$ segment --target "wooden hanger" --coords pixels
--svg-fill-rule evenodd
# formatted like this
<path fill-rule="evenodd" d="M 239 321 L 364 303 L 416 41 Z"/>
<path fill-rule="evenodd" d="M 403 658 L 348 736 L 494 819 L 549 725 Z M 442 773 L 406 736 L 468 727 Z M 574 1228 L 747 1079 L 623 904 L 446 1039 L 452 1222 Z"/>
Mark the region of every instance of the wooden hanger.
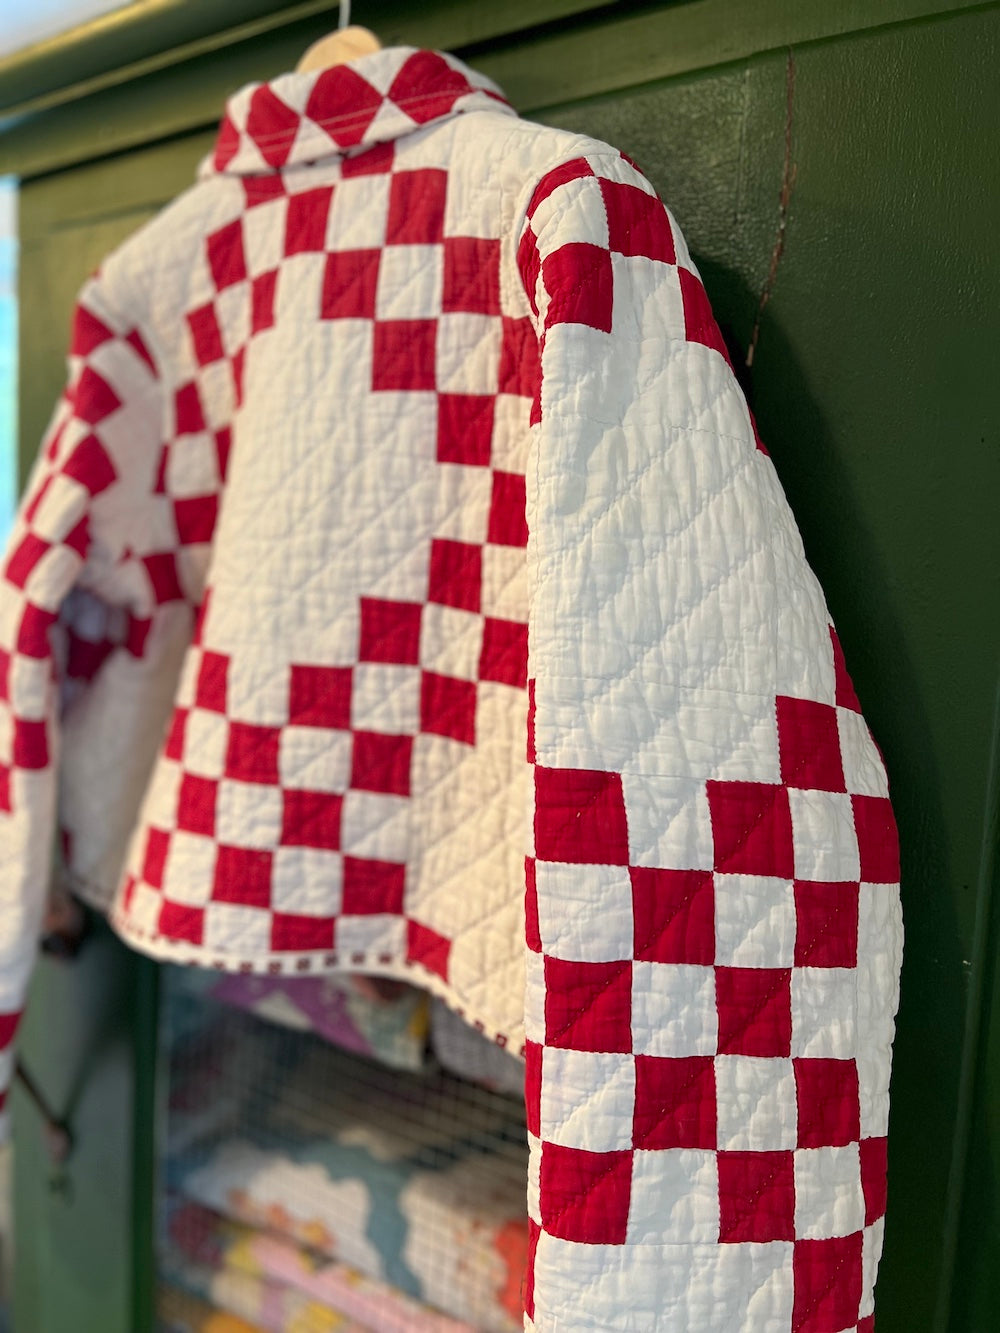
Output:
<path fill-rule="evenodd" d="M 381 42 L 371 31 L 358 25 L 350 26 L 350 0 L 341 0 L 338 30 L 320 39 L 309 47 L 298 63 L 295 71 L 301 73 L 337 66 L 381 49 Z"/>

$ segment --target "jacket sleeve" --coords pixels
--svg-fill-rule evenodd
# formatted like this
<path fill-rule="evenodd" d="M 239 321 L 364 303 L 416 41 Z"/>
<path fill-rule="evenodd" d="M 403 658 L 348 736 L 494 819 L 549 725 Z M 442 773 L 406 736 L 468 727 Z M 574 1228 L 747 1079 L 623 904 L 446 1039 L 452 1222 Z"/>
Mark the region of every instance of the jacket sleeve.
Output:
<path fill-rule="evenodd" d="M 97 277 L 82 289 L 74 314 L 67 385 L 50 422 L 17 515 L 0 574 L 0 1131 L 7 1132 L 3 1103 L 13 1069 L 13 1042 L 35 957 L 37 939 L 49 884 L 56 833 L 57 770 L 62 746 L 62 715 L 72 711 L 73 700 L 117 650 L 140 658 L 149 640 L 155 599 L 150 597 L 151 570 L 133 557 L 157 523 L 149 508 L 161 434 L 160 390 L 154 360 L 140 334 L 113 314 Z"/>
<path fill-rule="evenodd" d="M 884 1212 L 888 1082 L 901 943 L 895 830 L 882 763 L 859 711 L 821 591 L 806 564 L 798 533 L 731 369 L 700 280 L 675 223 L 644 178 L 617 154 L 585 154 L 552 170 L 535 187 L 519 238 L 518 265 L 540 341 L 542 372 L 527 479 L 533 843 L 527 863 L 527 1090 L 533 1271 L 527 1298 L 527 1327 L 549 1332 L 670 1328 L 768 1331 L 870 1330 Z"/>

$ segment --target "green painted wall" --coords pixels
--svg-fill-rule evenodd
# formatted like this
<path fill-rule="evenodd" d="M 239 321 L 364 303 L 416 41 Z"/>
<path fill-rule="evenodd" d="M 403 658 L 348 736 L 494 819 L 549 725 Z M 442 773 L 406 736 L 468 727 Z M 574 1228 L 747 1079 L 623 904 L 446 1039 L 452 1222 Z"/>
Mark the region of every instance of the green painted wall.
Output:
<path fill-rule="evenodd" d="M 371 2 L 362 16 L 386 37 L 454 46 L 503 83 L 524 111 L 613 141 L 641 164 L 680 219 L 738 362 L 755 346 L 744 382 L 840 629 L 861 699 L 887 760 L 902 834 L 906 946 L 890 1140 L 890 1207 L 878 1294 L 879 1333 L 985 1333 L 1000 1326 L 998 1201 L 1000 1046 L 997 944 L 998 663 L 1000 659 L 1000 468 L 995 381 L 1000 329 L 1000 277 L 994 241 L 1000 216 L 996 163 L 1000 102 L 1000 7 L 929 0 L 834 0 L 821 7 L 780 0 L 690 0 L 683 4 L 447 3 L 407 6 Z M 187 182 L 227 90 L 286 67 L 332 20 L 319 4 L 254 9 L 242 37 L 219 42 L 192 28 L 188 0 L 175 0 L 171 42 L 194 42 L 151 60 L 149 34 L 139 26 L 118 35 L 115 66 L 95 76 L 93 47 L 74 75 L 72 42 L 66 46 L 62 84 L 47 65 L 18 64 L 17 98 L 37 111 L 0 135 L 0 150 L 23 175 L 23 420 L 25 453 L 32 453 L 59 386 L 69 304 L 79 278 L 104 249 Z M 36 1206 L 42 1167 L 30 1159 L 19 1173 L 21 1270 L 74 1293 L 76 1323 L 37 1322 L 40 1282 L 21 1277 L 18 1333 L 137 1333 L 143 1325 L 87 1307 L 51 1255 L 56 1223 Z M 27 1040 L 31 1060 L 43 1066 L 64 997 L 42 985 Z M 137 1185 L 146 1191 L 130 1213 L 143 1217 L 151 1184 L 148 1138 L 140 1134 L 120 1176 L 117 1209 Z M 99 1092 L 122 1125 L 148 1125 L 149 1063 L 137 1110 L 126 1084 Z M 144 1307 L 149 1270 L 135 1264 L 116 1303 Z"/>

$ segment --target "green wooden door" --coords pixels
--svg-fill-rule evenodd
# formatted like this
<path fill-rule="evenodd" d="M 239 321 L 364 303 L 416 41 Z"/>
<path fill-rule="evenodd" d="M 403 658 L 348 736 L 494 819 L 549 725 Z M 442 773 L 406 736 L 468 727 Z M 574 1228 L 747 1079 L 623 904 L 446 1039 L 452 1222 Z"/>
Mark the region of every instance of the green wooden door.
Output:
<path fill-rule="evenodd" d="M 889 1217 L 877 1298 L 879 1333 L 984 1333 L 1000 1326 L 997 1085 L 1000 1074 L 997 877 L 1000 543 L 996 389 L 1000 272 L 996 259 L 1000 6 L 951 0 L 840 0 L 814 7 L 787 0 L 699 0 L 595 6 L 580 0 L 440 0 L 420 6 L 368 0 L 355 14 L 391 40 L 449 46 L 495 77 L 526 114 L 609 139 L 638 160 L 677 214 L 699 264 L 839 627 L 862 703 L 886 757 L 901 829 L 907 937 L 891 1112 Z M 227 90 L 287 68 L 333 21 L 325 3 L 287 6 L 225 0 L 217 23 L 249 19 L 242 29 L 217 37 L 194 0 L 177 0 L 124 18 L 103 44 L 86 37 L 64 44 L 61 66 L 49 54 L 0 65 L 0 100 L 35 109 L 0 139 L 25 183 L 25 444 L 32 449 L 59 382 L 68 303 L 75 281 L 109 244 L 188 180 Z M 60 1257 L 88 1244 L 62 1202 L 38 1201 L 46 1178 L 41 1162 L 23 1153 L 19 1171 L 20 1333 L 140 1329 L 123 1311 L 147 1299 L 148 1284 L 111 1271 L 120 1263 L 148 1276 L 149 1142 L 137 1138 L 108 1215 L 100 1305 Z M 66 1056 L 97 1108 L 115 1112 L 118 1136 L 149 1120 L 127 1074 L 135 1043 L 149 1037 L 118 1022 L 119 1082 L 101 1084 L 90 1048 L 73 1045 Z M 31 1059 L 69 1077 L 54 1043 L 67 1001 L 53 970 L 38 986 L 26 1044 Z M 74 1308 L 76 1324 L 46 1323 L 35 1311 Z M 126 1237 L 126 1209 L 147 1227 Z M 104 1032 L 95 990 L 93 1033 Z M 126 997 L 130 973 L 117 953 Z"/>

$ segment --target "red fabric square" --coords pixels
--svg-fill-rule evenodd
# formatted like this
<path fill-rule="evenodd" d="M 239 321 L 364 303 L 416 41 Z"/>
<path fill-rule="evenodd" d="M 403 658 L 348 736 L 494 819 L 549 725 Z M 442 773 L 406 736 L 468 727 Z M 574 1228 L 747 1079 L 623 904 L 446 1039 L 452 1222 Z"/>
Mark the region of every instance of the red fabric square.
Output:
<path fill-rule="evenodd" d="M 531 320 L 527 318 L 514 319 L 504 317 L 502 323 L 502 336 L 498 375 L 498 392 L 534 399 L 540 386 L 541 368 L 538 338 Z"/>
<path fill-rule="evenodd" d="M 176 434 L 194 434 L 202 431 L 207 427 L 197 387 L 194 382 L 188 382 L 180 387 L 176 392 L 174 397 Z"/>
<path fill-rule="evenodd" d="M 791 1035 L 791 970 L 786 969 L 717 967 L 715 972 L 718 1019 L 718 1053 L 763 1057 L 786 1057 L 790 1055 Z"/>
<path fill-rule="evenodd" d="M 795 1237 L 794 1154 L 789 1151 L 724 1151 L 718 1153 L 720 1221 L 719 1240 L 723 1243 L 792 1241 Z"/>
<path fill-rule="evenodd" d="M 142 360 L 154 377 L 158 377 L 158 369 L 150 350 L 137 329 L 133 327 L 125 337 L 125 341 L 137 356 Z"/>
<path fill-rule="evenodd" d="M 334 943 L 334 931 L 335 923 L 333 919 L 274 912 L 271 923 L 271 948 L 277 951 L 297 951 L 332 950 Z"/>
<path fill-rule="evenodd" d="M 854 1060 L 796 1058 L 793 1062 L 796 1085 L 798 1120 L 797 1146 L 804 1148 L 841 1147 L 860 1139 L 860 1112 L 858 1076 Z"/>
<path fill-rule="evenodd" d="M 791 1333 L 828 1333 L 853 1328 L 857 1325 L 862 1289 L 862 1232 L 857 1232 L 847 1236 L 825 1239 L 796 1241 L 793 1253 L 793 1275 L 794 1291 Z"/>
<path fill-rule="evenodd" d="M 372 391 L 434 390 L 436 382 L 436 321 L 432 319 L 379 321 L 375 323 L 372 374 Z"/>
<path fill-rule="evenodd" d="M 654 195 L 646 192 L 637 186 L 601 179 L 599 183 L 608 220 L 610 250 L 626 256 L 639 256 L 672 264 L 676 262 L 674 239 L 664 204 Z"/>
<path fill-rule="evenodd" d="M 407 961 L 418 963 L 447 981 L 448 977 L 448 964 L 451 941 L 428 927 L 413 920 L 407 920 Z"/>
<path fill-rule="evenodd" d="M 475 745 L 476 687 L 474 683 L 425 671 L 421 673 L 421 731 L 446 737 L 470 745 Z"/>
<path fill-rule="evenodd" d="M 500 240 L 466 237 L 445 237 L 443 249 L 443 285 L 442 308 L 444 312 L 468 312 L 500 315 Z"/>
<path fill-rule="evenodd" d="M 710 965 L 715 961 L 714 880 L 711 872 L 629 867 L 632 888 L 634 935 L 634 955 L 637 960 L 659 963 Z"/>
<path fill-rule="evenodd" d="M 259 149 L 266 162 L 274 168 L 284 165 L 295 137 L 300 119 L 296 111 L 287 104 L 267 85 L 258 85 L 252 96 L 247 121 L 247 132 Z"/>
<path fill-rule="evenodd" d="M 526 943 L 528 948 L 536 954 L 542 951 L 538 911 L 536 863 L 533 857 L 525 857 L 525 911 Z"/>
<path fill-rule="evenodd" d="M 464 75 L 452 66 L 439 53 L 423 50 L 415 52 L 405 60 L 388 91 L 388 97 L 405 111 L 417 124 L 424 124 L 449 112 L 458 98 L 472 91 Z"/>
<path fill-rule="evenodd" d="M 342 64 L 322 70 L 316 80 L 306 105 L 306 115 L 322 127 L 339 146 L 347 148 L 357 146 L 384 100 L 382 94 L 350 67 Z"/>
<path fill-rule="evenodd" d="M 482 574 L 482 549 L 477 545 L 444 539 L 434 538 L 431 543 L 428 601 L 472 612 L 480 611 Z"/>
<path fill-rule="evenodd" d="M 342 175 L 343 179 L 368 175 L 385 174 L 391 170 L 394 159 L 394 142 L 388 141 L 375 144 L 371 147 L 345 156 L 342 163 Z"/>
<path fill-rule="evenodd" d="M 227 678 L 229 659 L 226 655 L 204 650 L 198 672 L 195 691 L 195 705 L 209 711 L 225 714 L 227 706 Z"/>
<path fill-rule="evenodd" d="M 734 874 L 741 873 L 792 879 L 794 874 L 794 854 L 791 817 L 787 790 L 784 786 L 740 781 L 722 782 L 709 780 L 706 784 L 713 834 L 716 870 Z"/>
<path fill-rule="evenodd" d="M 174 504 L 174 514 L 179 540 L 182 545 L 205 544 L 211 542 L 218 514 L 218 495 L 206 495 L 177 500 Z"/>
<path fill-rule="evenodd" d="M 50 549 L 50 544 L 39 537 L 35 533 L 28 531 L 7 560 L 6 577 L 8 581 L 23 590 L 32 571 Z"/>
<path fill-rule="evenodd" d="M 214 901 L 261 908 L 270 908 L 272 853 L 268 851 L 228 846 L 219 846 L 215 869 L 212 896 Z"/>
<path fill-rule="evenodd" d="M 546 326 L 563 323 L 583 324 L 604 332 L 611 332 L 613 308 L 613 273 L 610 253 L 602 247 L 585 243 L 569 243 L 548 255 L 542 260 L 542 277 L 549 299 Z"/>
<path fill-rule="evenodd" d="M 374 320 L 378 271 L 380 254 L 378 250 L 336 251 L 327 255 L 321 297 L 320 317 L 326 319 L 351 318 Z"/>
<path fill-rule="evenodd" d="M 184 708 L 175 708 L 171 718 L 163 751 L 165 757 L 177 761 L 182 761 L 184 754 L 184 743 L 188 710 Z"/>
<path fill-rule="evenodd" d="M 232 434 L 230 426 L 215 433 L 214 438 L 220 478 L 225 482 L 232 440 Z"/>
<path fill-rule="evenodd" d="M 46 769 L 49 762 L 49 752 L 47 734 L 47 725 L 45 720 L 30 720 L 14 717 L 13 724 L 12 761 L 15 768 L 34 771 Z"/>
<path fill-rule="evenodd" d="M 22 1011 L 0 1014 L 0 1050 L 6 1050 L 11 1044 L 16 1034 L 22 1015 Z"/>
<path fill-rule="evenodd" d="M 13 806 L 11 788 L 11 771 L 7 765 L 0 765 L 0 811 L 8 814 L 13 812 Z"/>
<path fill-rule="evenodd" d="M 859 887 L 857 883 L 818 883 L 796 880 L 794 887 L 796 918 L 796 936 L 794 960 L 795 967 L 822 967 L 855 968 L 857 961 Z"/>
<path fill-rule="evenodd" d="M 857 1333 L 875 1333 L 875 1318 L 873 1314 L 859 1320 L 857 1327 Z"/>
<path fill-rule="evenodd" d="M 494 413 L 494 400 L 491 396 L 473 395 L 439 394 L 438 402 L 437 461 L 445 463 L 455 463 L 477 466 L 488 466 L 491 454 Z"/>
<path fill-rule="evenodd" d="M 221 333 L 213 303 L 209 303 L 188 313 L 186 317 L 191 332 L 195 358 L 200 366 L 204 366 L 222 359 L 225 354 Z"/>
<path fill-rule="evenodd" d="M 96 436 L 91 434 L 84 438 L 75 448 L 64 464 L 62 469 L 65 475 L 81 484 L 94 496 L 104 491 L 116 480 L 117 474 L 109 456 Z"/>
<path fill-rule="evenodd" d="M 527 547 L 528 533 L 526 519 L 526 496 L 525 479 L 523 475 L 498 471 L 493 473 L 493 484 L 488 529 L 488 542 L 515 547 Z"/>
<path fill-rule="evenodd" d="M 537 1138 L 541 1135 L 540 1118 L 540 1104 L 542 1073 L 543 1048 L 538 1042 L 526 1041 L 524 1050 L 525 1066 L 525 1103 L 527 1132 Z"/>
<path fill-rule="evenodd" d="M 285 789 L 283 793 L 283 819 L 281 841 L 284 846 L 301 846 L 331 850 L 339 850 L 342 802 L 340 795 L 323 792 Z"/>
<path fill-rule="evenodd" d="M 479 680 L 503 683 L 522 689 L 526 688 L 528 652 L 528 628 L 526 624 L 487 617 L 484 622 L 483 640 L 478 671 Z"/>
<path fill-rule="evenodd" d="M 887 798 L 854 794 L 851 799 L 860 857 L 860 878 L 862 882 L 897 884 L 900 878 L 900 868 L 898 836 L 891 805 Z"/>
<path fill-rule="evenodd" d="M 391 180 L 386 236 L 386 244 L 434 244 L 442 241 L 447 187 L 447 172 L 437 169 L 396 172 Z"/>
<path fill-rule="evenodd" d="M 343 863 L 342 915 L 402 914 L 406 869 L 405 864 L 345 856 Z"/>
<path fill-rule="evenodd" d="M 537 237 L 530 226 L 526 226 L 518 244 L 516 260 L 523 287 L 533 314 L 538 315 L 538 282 L 541 271 L 541 261 L 537 243 Z"/>
<path fill-rule="evenodd" d="M 270 202 L 283 196 L 286 192 L 283 178 L 279 175 L 266 174 L 257 176 L 244 176 L 240 180 L 246 203 L 248 209 Z"/>
<path fill-rule="evenodd" d="M 208 261 L 216 289 L 221 290 L 247 278 L 247 271 L 243 246 L 243 238 L 241 220 L 237 219 L 207 237 L 206 244 Z"/>
<path fill-rule="evenodd" d="M 860 1144 L 860 1156 L 861 1178 L 866 1208 L 865 1225 L 870 1226 L 886 1213 L 887 1197 L 887 1139 L 883 1137 L 861 1139 Z"/>
<path fill-rule="evenodd" d="M 325 248 L 327 224 L 334 189 L 328 186 L 304 191 L 289 196 L 287 207 L 285 233 L 285 256 L 308 252 L 322 252 Z"/>
<path fill-rule="evenodd" d="M 778 737 L 782 782 L 788 787 L 842 792 L 846 790 L 835 707 L 809 700 L 779 696 L 776 701 Z"/>
<path fill-rule="evenodd" d="M 274 325 L 274 306 L 277 278 L 277 270 L 270 270 L 255 277 L 251 285 L 251 333 L 256 334 Z"/>
<path fill-rule="evenodd" d="M 360 605 L 361 615 L 359 660 L 365 662 L 383 662 L 397 664 L 418 665 L 422 604 L 361 597 Z"/>
<path fill-rule="evenodd" d="M 407 796 L 410 790 L 410 768 L 413 738 L 407 735 L 386 735 L 377 733 L 358 731 L 353 735 L 353 748 L 351 786 L 356 789 L 388 794 Z"/>
<path fill-rule="evenodd" d="M 148 830 L 142 873 L 143 880 L 149 885 L 158 889 L 162 888 L 163 877 L 170 840 L 169 834 L 154 827 Z"/>
<path fill-rule="evenodd" d="M 106 380 L 88 365 L 84 365 L 79 378 L 69 395 L 76 419 L 94 426 L 121 406 L 121 400 Z"/>
<path fill-rule="evenodd" d="M 835 684 L 835 701 L 838 706 L 857 712 L 861 711 L 859 702 L 846 666 L 846 662 L 841 644 L 835 629 L 831 625 L 830 634 L 834 662 Z"/>
<path fill-rule="evenodd" d="M 38 659 L 47 659 L 51 651 L 49 632 L 58 617 L 56 612 L 48 611 L 28 603 L 22 611 L 16 646 L 16 651 L 23 656 Z"/>
<path fill-rule="evenodd" d="M 546 1046 L 581 1051 L 626 1053 L 632 1050 L 631 1015 L 632 965 L 626 961 L 591 963 L 572 962 L 546 956 L 544 962 L 546 990 L 545 1005 Z"/>
<path fill-rule="evenodd" d="M 540 1170 L 540 1203 L 542 1228 L 551 1235 L 577 1243 L 624 1245 L 626 1240 L 631 1188 L 632 1153 L 627 1151 L 592 1152 L 545 1142 L 542 1147 Z"/>
<path fill-rule="evenodd" d="M 202 945 L 205 910 L 165 900 L 161 904 L 157 924 L 159 933 L 169 939 L 185 941 L 197 945 Z"/>
<path fill-rule="evenodd" d="M 578 158 L 561 164 L 547 173 L 536 186 L 528 206 L 527 213 L 528 219 L 532 217 L 542 202 L 561 186 L 582 178 L 592 177 L 594 173 L 592 168 L 585 158 Z"/>
<path fill-rule="evenodd" d="M 0 647 L 0 700 L 9 701 L 10 697 L 9 686 L 9 679 L 11 660 L 10 653 Z"/>
<path fill-rule="evenodd" d="M 177 809 L 177 827 L 182 830 L 214 838 L 215 830 L 216 806 L 218 782 L 190 774 L 184 774 L 180 785 Z"/>
<path fill-rule="evenodd" d="M 713 1057 L 665 1058 L 637 1055 L 635 1059 L 636 1090 L 633 1123 L 633 1147 L 640 1149 L 716 1149 L 716 1088 Z"/>
<path fill-rule="evenodd" d="M 74 310 L 70 346 L 70 354 L 75 357 L 89 356 L 98 346 L 114 337 L 112 330 L 95 315 L 82 304 L 78 304 Z"/>
<path fill-rule="evenodd" d="M 628 834 L 621 775 L 616 773 L 576 769 L 558 769 L 539 766 L 535 768 L 535 853 L 538 860 L 577 863 L 627 865 L 629 861 Z"/>
<path fill-rule="evenodd" d="M 677 270 L 682 300 L 686 336 L 689 341 L 703 344 L 717 351 L 729 362 L 728 352 L 712 311 L 706 292 L 699 278 L 691 270 L 681 267 Z"/>
<path fill-rule="evenodd" d="M 337 730 L 349 730 L 352 686 L 352 671 L 350 667 L 326 667 L 292 664 L 290 675 L 289 725 L 319 727 Z"/>
<path fill-rule="evenodd" d="M 278 756 L 280 728 L 255 725 L 237 722 L 230 722 L 225 768 L 225 773 L 227 777 L 247 782 L 274 785 L 278 784 Z"/>

